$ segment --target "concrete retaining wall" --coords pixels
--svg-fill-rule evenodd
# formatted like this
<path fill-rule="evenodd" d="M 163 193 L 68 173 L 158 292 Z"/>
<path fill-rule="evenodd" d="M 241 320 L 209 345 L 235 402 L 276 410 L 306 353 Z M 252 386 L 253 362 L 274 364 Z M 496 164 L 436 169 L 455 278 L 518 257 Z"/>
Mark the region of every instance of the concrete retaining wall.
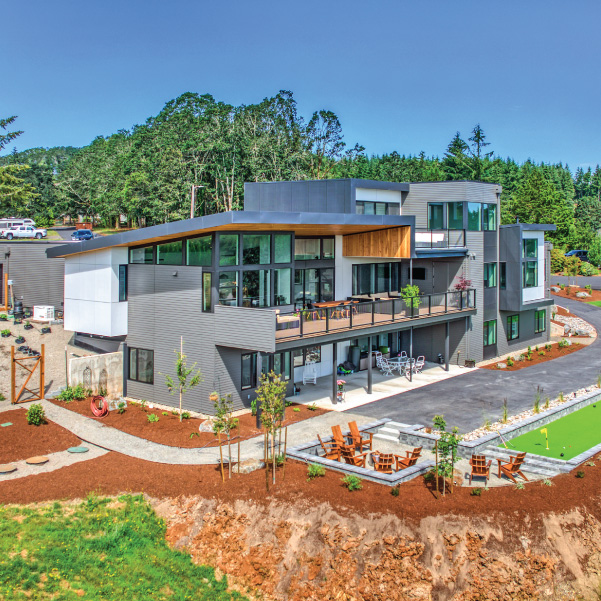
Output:
<path fill-rule="evenodd" d="M 94 395 L 98 394 L 101 389 L 106 389 L 109 398 L 117 398 L 123 395 L 123 354 L 120 352 L 114 352 L 100 355 L 72 358 L 69 362 L 69 385 L 74 386 L 81 384 L 87 388 L 91 388 Z"/>

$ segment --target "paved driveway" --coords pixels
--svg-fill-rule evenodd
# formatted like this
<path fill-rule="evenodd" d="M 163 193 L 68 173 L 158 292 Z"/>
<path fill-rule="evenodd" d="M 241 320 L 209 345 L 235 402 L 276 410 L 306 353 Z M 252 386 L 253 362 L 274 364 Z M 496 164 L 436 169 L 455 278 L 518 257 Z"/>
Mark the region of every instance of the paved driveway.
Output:
<path fill-rule="evenodd" d="M 487 418 L 494 421 L 502 415 L 503 399 L 507 400 L 510 415 L 532 407 L 538 385 L 542 388 L 542 401 L 547 396 L 554 398 L 561 392 L 568 393 L 597 382 L 597 378 L 601 371 L 601 340 L 597 339 L 590 345 L 573 354 L 514 372 L 506 372 L 481 369 L 473 370 L 466 374 L 438 382 L 353 409 L 354 413 L 377 419 L 387 417 L 402 423 L 430 425 L 435 414 L 443 413 L 449 426 L 458 426 L 463 433 L 481 426 Z M 601 333 L 601 308 L 562 298 L 561 304 L 590 323 Z"/>
<path fill-rule="evenodd" d="M 568 285 L 568 279 L 570 284 L 577 285 L 581 287 L 585 287 L 587 285 L 591 285 L 592 289 L 601 289 L 601 276 L 592 276 L 588 277 L 584 276 L 578 276 L 572 277 L 552 275 L 549 281 L 550 281 L 551 285 L 559 284 Z"/>

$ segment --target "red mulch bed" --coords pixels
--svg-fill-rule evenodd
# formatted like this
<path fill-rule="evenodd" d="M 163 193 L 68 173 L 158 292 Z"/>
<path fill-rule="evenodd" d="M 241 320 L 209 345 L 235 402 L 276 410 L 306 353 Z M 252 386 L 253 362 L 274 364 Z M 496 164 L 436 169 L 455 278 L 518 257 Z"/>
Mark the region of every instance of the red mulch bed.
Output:
<path fill-rule="evenodd" d="M 201 433 L 198 429 L 203 420 L 195 418 L 185 419 L 179 422 L 179 415 L 173 415 L 171 412 L 157 409 L 141 409 L 140 405 L 134 404 L 129 404 L 124 413 L 120 414 L 116 411 L 110 411 L 106 418 L 94 418 L 90 408 L 90 399 L 66 403 L 52 398 L 52 403 L 90 418 L 99 419 L 103 424 L 151 441 L 169 446 L 192 448 L 218 446 L 216 435 L 212 433 Z M 235 440 L 246 439 L 262 434 L 261 430 L 256 428 L 256 418 L 249 413 L 238 417 L 238 427 L 232 431 L 232 436 Z M 285 410 L 285 426 L 327 413 L 327 409 L 318 409 L 311 411 L 304 405 L 293 404 Z M 159 421 L 152 423 L 147 420 L 150 413 L 159 416 Z M 300 407 L 299 412 L 293 410 Z"/>
<path fill-rule="evenodd" d="M 551 344 L 551 350 L 545 350 L 544 345 L 538 345 L 539 351 L 534 350 L 537 347 L 532 347 L 532 360 L 525 359 L 522 361 L 517 361 L 518 353 L 513 355 L 514 365 L 501 369 L 497 368 L 497 363 L 501 362 L 506 363 L 506 358 L 487 365 L 479 366 L 483 369 L 487 369 L 504 372 L 511 371 L 515 371 L 552 360 L 573 353 L 586 347 L 586 346 L 573 341 L 571 345 L 560 349 L 556 343 Z M 537 353 L 544 350 L 545 355 L 541 356 Z"/>
<path fill-rule="evenodd" d="M 46 423 L 39 426 L 29 425 L 26 418 L 26 412 L 23 408 L 0 413 L 0 423 L 12 422 L 12 426 L 0 427 L 0 463 L 10 463 L 26 459 L 38 455 L 44 455 L 65 450 L 73 446 L 77 446 L 81 443 L 80 439 L 65 429 L 51 422 Z"/>
<path fill-rule="evenodd" d="M 570 286 L 570 294 L 566 293 L 567 288 L 558 292 L 552 292 L 551 294 L 558 297 L 565 298 L 582 302 L 601 301 L 601 290 L 595 290 L 589 291 L 584 288 L 580 287 Z M 593 295 L 585 298 L 580 298 L 576 297 L 576 292 L 586 292 Z"/>
<path fill-rule="evenodd" d="M 392 513 L 406 519 L 417 520 L 440 513 L 489 518 L 491 514 L 502 514 L 513 520 L 529 516 L 534 519 L 547 512 L 559 513 L 583 506 L 598 512 L 601 493 L 601 462 L 597 459 L 597 467 L 583 465 L 577 469 L 585 472 L 585 478 L 575 478 L 575 471 L 555 477 L 550 487 L 540 482 L 525 483 L 525 489 L 519 490 L 511 485 L 483 491 L 480 497 L 471 496 L 469 487 L 455 488 L 455 492 L 437 500 L 431 487 L 420 477 L 401 485 L 399 497 L 392 496 L 388 487 L 365 481 L 361 491 L 350 492 L 341 485 L 342 474 L 327 470 L 326 476 L 307 482 L 307 465 L 291 460 L 287 462 L 284 479 L 280 468 L 277 478 L 277 484 L 267 492 L 265 470 L 259 470 L 246 475 L 236 475 L 222 483 L 218 466 L 181 466 L 152 463 L 111 452 L 101 457 L 62 468 L 59 472 L 42 474 L 0 483 L 0 503 L 25 503 L 84 497 L 90 492 L 102 495 L 115 495 L 123 493 L 144 493 L 157 498 L 197 495 L 230 503 L 237 500 L 250 500 L 266 505 L 274 501 L 279 502 L 303 501 L 311 504 L 328 503 L 341 513 L 359 513 L 363 515 Z"/>

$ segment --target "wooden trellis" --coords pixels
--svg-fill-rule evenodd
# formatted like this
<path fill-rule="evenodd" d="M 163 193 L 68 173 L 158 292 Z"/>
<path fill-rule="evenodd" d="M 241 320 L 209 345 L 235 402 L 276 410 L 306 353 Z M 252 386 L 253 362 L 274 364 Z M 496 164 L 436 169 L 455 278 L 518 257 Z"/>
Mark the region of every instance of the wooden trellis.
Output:
<path fill-rule="evenodd" d="M 45 345 L 42 343 L 40 355 L 36 356 L 16 356 L 15 351 L 15 347 L 11 345 L 11 403 L 14 404 L 25 401 L 20 401 L 22 394 L 26 391 L 31 394 L 33 398 L 26 399 L 26 401 L 38 400 L 42 400 L 44 396 L 45 360 Z M 16 378 L 17 366 L 29 373 L 17 394 L 16 392 Z M 37 369 L 39 376 L 39 391 L 35 391 L 26 387 Z"/>

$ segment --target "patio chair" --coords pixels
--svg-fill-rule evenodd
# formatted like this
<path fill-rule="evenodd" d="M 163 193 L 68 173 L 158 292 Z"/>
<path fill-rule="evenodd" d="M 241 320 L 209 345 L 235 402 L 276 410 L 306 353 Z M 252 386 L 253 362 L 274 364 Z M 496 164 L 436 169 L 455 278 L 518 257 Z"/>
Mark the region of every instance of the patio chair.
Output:
<path fill-rule="evenodd" d="M 425 357 L 423 356 L 418 356 L 417 360 L 415 364 L 414 369 L 415 373 L 421 373 L 425 365 Z"/>
<path fill-rule="evenodd" d="M 502 474 L 508 477 L 512 482 L 517 483 L 515 476 L 521 476 L 524 480 L 529 481 L 520 469 L 525 460 L 526 454 L 527 453 L 523 452 L 510 457 L 508 462 L 503 463 L 503 459 L 497 459 L 498 463 L 498 477 L 501 478 Z"/>
<path fill-rule="evenodd" d="M 372 459 L 375 471 L 388 474 L 393 474 L 393 465 L 395 458 L 394 454 L 390 453 L 381 453 L 376 451 L 372 453 Z"/>
<path fill-rule="evenodd" d="M 399 355 L 400 358 L 404 359 L 408 359 L 408 356 L 406 352 L 405 351 L 401 351 Z"/>
<path fill-rule="evenodd" d="M 417 461 L 421 454 L 422 447 L 418 447 L 413 449 L 413 451 L 406 451 L 406 458 L 395 454 L 396 464 L 396 470 L 402 470 L 415 465 Z"/>
<path fill-rule="evenodd" d="M 382 363 L 380 368 L 381 370 L 383 375 L 388 376 L 392 376 L 394 367 L 387 359 L 383 358 L 382 359 Z"/>
<path fill-rule="evenodd" d="M 316 385 L 317 374 L 316 365 L 313 363 L 306 363 L 303 372 L 303 385 L 308 383 L 312 383 Z"/>
<path fill-rule="evenodd" d="M 342 457 L 346 463 L 358 467 L 366 467 L 366 459 L 370 452 L 359 453 L 355 453 L 355 448 L 351 445 L 342 445 L 340 449 Z"/>
<path fill-rule="evenodd" d="M 340 447 L 348 444 L 347 440 L 346 440 L 342 433 L 341 426 L 339 425 L 335 425 L 331 427 L 334 442 Z M 348 435 L 347 438 L 351 438 Z"/>
<path fill-rule="evenodd" d="M 340 459 L 340 450 L 336 442 L 332 441 L 323 442 L 321 438 L 318 433 L 317 437 L 321 446 L 321 447 L 324 452 L 324 456 L 328 459 L 339 461 Z"/>
<path fill-rule="evenodd" d="M 365 448 L 368 448 L 371 452 L 373 441 L 373 433 L 369 432 L 360 432 L 358 427 L 356 421 L 353 421 L 348 424 L 353 445 L 361 451 Z M 364 438 L 365 434 L 368 438 Z"/>
<path fill-rule="evenodd" d="M 471 472 L 469 476 L 469 482 L 471 486 L 473 476 L 480 477 L 485 477 L 485 485 L 487 485 L 488 480 L 490 477 L 490 470 L 492 459 L 487 462 L 485 455 L 472 455 L 469 463 L 471 467 Z"/>

